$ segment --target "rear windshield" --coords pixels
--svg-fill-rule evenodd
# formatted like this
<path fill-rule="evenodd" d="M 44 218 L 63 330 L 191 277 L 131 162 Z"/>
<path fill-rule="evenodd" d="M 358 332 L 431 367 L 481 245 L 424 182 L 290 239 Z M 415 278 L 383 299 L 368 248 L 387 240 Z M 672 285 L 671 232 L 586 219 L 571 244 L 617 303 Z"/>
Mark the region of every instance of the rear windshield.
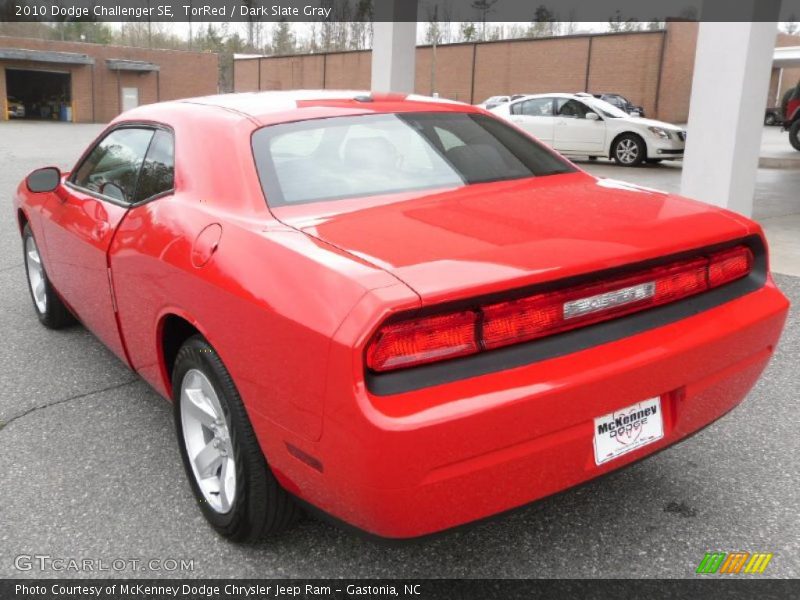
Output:
<path fill-rule="evenodd" d="M 293 205 L 326 200 L 376 195 L 550 175 L 575 171 L 569 163 L 498 119 L 479 114 L 463 113 L 399 113 L 317 119 L 265 127 L 255 132 L 251 141 L 260 180 L 270 206 Z"/>

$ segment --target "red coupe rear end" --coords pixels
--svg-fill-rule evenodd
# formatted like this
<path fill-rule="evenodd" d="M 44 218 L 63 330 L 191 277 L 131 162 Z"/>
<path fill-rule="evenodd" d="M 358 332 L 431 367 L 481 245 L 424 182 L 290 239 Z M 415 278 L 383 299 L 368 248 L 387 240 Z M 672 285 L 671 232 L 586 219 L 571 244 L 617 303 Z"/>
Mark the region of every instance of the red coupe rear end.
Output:
<path fill-rule="evenodd" d="M 766 248 L 758 226 L 739 217 L 676 197 L 601 181 L 577 173 L 526 184 L 492 184 L 472 191 L 408 199 L 400 203 L 322 217 L 287 208 L 275 214 L 294 226 L 387 269 L 415 291 L 385 288 L 366 295 L 335 335 L 326 387 L 324 432 L 318 443 L 302 445 L 306 454 L 320 457 L 320 467 L 286 477 L 285 484 L 328 512 L 369 531 L 389 537 L 418 536 L 491 515 L 536 500 L 643 458 L 707 426 L 740 403 L 769 361 L 781 332 L 789 304 L 768 276 Z"/>
<path fill-rule="evenodd" d="M 327 198 L 325 189 L 313 202 L 272 202 L 272 212 L 280 221 L 390 273 L 405 285 L 376 289 L 364 296 L 335 334 L 327 372 L 323 432 L 317 443 L 303 443 L 279 475 L 286 487 L 332 515 L 381 536 L 410 537 L 434 532 L 523 505 L 643 458 L 707 426 L 739 404 L 767 364 L 780 335 L 789 304 L 769 277 L 765 244 L 759 225 L 731 213 L 696 202 L 571 170 L 540 177 L 481 182 L 433 190 L 393 192 L 365 199 Z M 376 144 L 362 160 L 379 170 L 382 148 Z M 261 171 L 267 199 L 279 197 Z M 301 474 L 296 467 L 297 457 L 314 457 Z"/>
<path fill-rule="evenodd" d="M 685 438 L 721 417 L 742 401 L 768 363 L 780 336 L 789 305 L 770 277 L 766 244 L 759 225 L 739 215 L 669 194 L 590 176 L 522 132 L 474 107 L 434 100 L 318 92 L 301 94 L 240 94 L 141 107 L 114 122 L 67 177 L 52 168 L 33 173 L 16 196 L 30 290 L 39 319 L 48 327 L 61 327 L 74 314 L 159 392 L 174 401 L 177 436 L 189 481 L 206 518 L 223 536 L 244 541 L 282 530 L 296 519 L 295 498 L 376 535 L 399 538 L 424 535 L 518 507 L 634 462 Z"/>

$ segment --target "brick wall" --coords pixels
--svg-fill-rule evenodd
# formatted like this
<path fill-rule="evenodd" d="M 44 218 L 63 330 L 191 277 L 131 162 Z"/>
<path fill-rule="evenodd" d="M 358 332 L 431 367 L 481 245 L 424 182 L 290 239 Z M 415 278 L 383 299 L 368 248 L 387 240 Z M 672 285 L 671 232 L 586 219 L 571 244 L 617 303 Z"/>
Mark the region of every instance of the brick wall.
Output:
<path fill-rule="evenodd" d="M 158 101 L 213 94 L 217 92 L 218 72 L 218 59 L 215 54 L 166 50 L 151 50 L 138 48 L 5 37 L 0 36 L 0 47 L 86 54 L 94 58 L 95 65 L 67 65 L 26 61 L 13 63 L 0 60 L 1 97 L 5 98 L 5 67 L 67 71 L 72 75 L 72 100 L 75 120 L 79 122 L 107 122 L 119 114 L 121 105 L 120 92 L 121 87 L 135 87 L 139 89 L 139 103 L 144 104 Z M 151 62 L 160 66 L 160 73 L 148 72 L 144 73 L 111 71 L 106 67 L 105 59 L 121 59 Z"/>
<path fill-rule="evenodd" d="M 473 45 L 452 45 L 438 47 L 436 51 L 436 63 L 435 76 L 436 90 L 443 97 L 469 102 L 472 84 L 472 71 Z M 433 52 L 430 47 L 417 48 L 415 88 L 418 93 L 431 95 L 431 76 Z"/>
<path fill-rule="evenodd" d="M 330 89 L 369 89 L 371 80 L 371 52 L 367 51 L 332 54 L 327 55 L 325 73 L 325 88 Z"/>
<path fill-rule="evenodd" d="M 476 74 L 474 102 L 481 102 L 491 95 L 518 93 L 571 92 L 583 91 L 585 87 L 589 40 L 588 36 L 545 39 L 526 41 L 512 41 L 478 45 L 476 55 Z"/>
<path fill-rule="evenodd" d="M 444 97 L 475 103 L 498 94 L 586 91 L 621 93 L 644 107 L 649 115 L 684 123 L 687 118 L 698 23 L 668 22 L 666 32 L 658 31 L 608 35 L 579 35 L 558 38 L 444 45 L 437 48 L 435 82 L 438 93 Z M 259 89 L 259 67 L 260 71 L 260 89 L 369 89 L 371 73 L 371 52 L 364 51 L 238 60 L 234 63 L 234 91 L 250 91 Z M 427 95 L 431 93 L 433 52 L 430 46 L 416 48 L 415 92 Z"/>
<path fill-rule="evenodd" d="M 630 35 L 608 36 L 592 38 L 591 49 L 591 59 L 589 65 L 589 92 L 612 92 L 619 93 L 645 109 L 645 114 L 649 116 L 657 113 L 657 105 L 656 96 L 658 92 L 662 45 L 666 34 L 642 35 Z"/>
<path fill-rule="evenodd" d="M 279 58 L 269 62 L 256 60 L 251 62 L 260 65 L 261 73 L 260 77 L 261 89 L 317 89 L 323 87 L 323 74 L 325 57 L 321 55 L 304 57 L 296 56 Z M 249 81 L 253 82 L 253 77 L 258 78 L 258 65 L 256 69 L 251 69 L 249 76 Z M 238 92 L 240 89 L 237 71 L 235 82 Z M 244 79 L 248 81 L 248 73 L 244 73 Z M 253 89 L 258 89 L 258 80 Z"/>
<path fill-rule="evenodd" d="M 234 66 L 234 87 L 236 92 L 246 92 L 257 91 L 259 88 L 259 77 L 258 73 L 261 60 L 255 59 L 240 59 L 235 61 Z"/>

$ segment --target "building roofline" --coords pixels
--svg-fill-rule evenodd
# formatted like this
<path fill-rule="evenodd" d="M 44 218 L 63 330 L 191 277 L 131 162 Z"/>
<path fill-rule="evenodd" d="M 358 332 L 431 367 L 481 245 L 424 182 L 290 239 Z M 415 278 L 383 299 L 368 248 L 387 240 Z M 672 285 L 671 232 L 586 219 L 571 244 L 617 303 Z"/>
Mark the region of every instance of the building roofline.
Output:
<path fill-rule="evenodd" d="M 140 46 L 113 44 L 101 44 L 97 43 L 71 40 L 46 39 L 37 37 L 4 35 L 0 34 L 0 40 L 17 40 L 21 41 L 30 40 L 41 42 L 72 44 L 76 44 L 92 48 L 129 49 L 152 52 L 170 52 L 199 55 L 211 55 L 218 56 L 217 53 L 206 51 L 189 50 L 185 49 L 157 48 L 151 48 Z"/>
<path fill-rule="evenodd" d="M 624 32 L 588 32 L 563 35 L 540 37 L 508 38 L 509 39 L 464 41 L 444 44 L 437 44 L 437 49 L 453 47 L 479 45 L 487 45 L 505 43 L 521 43 L 535 41 L 546 41 L 566 39 L 588 38 L 633 35 L 662 35 L 666 33 L 666 28 Z M 369 53 L 372 49 L 347 49 L 340 50 L 291 54 L 261 55 L 256 55 L 238 58 L 234 56 L 234 61 L 286 58 L 317 56 L 324 56 L 344 54 Z M 416 49 L 425 49 L 432 48 L 432 44 L 416 45 Z"/>
<path fill-rule="evenodd" d="M 153 72 L 160 71 L 160 65 L 147 61 L 143 61 L 111 58 L 104 61 L 110 70 L 140 72 Z"/>
<path fill-rule="evenodd" d="M 67 52 L 8 47 L 0 47 L 0 60 L 6 60 L 40 62 L 58 64 L 87 65 L 91 65 L 95 64 L 95 59 L 89 55 L 71 52 Z"/>

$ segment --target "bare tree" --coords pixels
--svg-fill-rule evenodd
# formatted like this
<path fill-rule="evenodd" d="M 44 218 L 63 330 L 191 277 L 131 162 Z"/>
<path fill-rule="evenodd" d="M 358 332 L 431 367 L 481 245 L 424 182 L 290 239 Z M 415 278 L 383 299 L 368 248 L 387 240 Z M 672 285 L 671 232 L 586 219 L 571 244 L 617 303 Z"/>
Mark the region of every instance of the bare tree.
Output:
<path fill-rule="evenodd" d="M 479 12 L 481 18 L 482 30 L 481 39 L 486 40 L 486 25 L 489 14 L 494 11 L 494 5 L 500 0 L 474 0 L 470 3 L 472 7 Z"/>
<path fill-rule="evenodd" d="M 636 19 L 632 18 L 624 19 L 620 11 L 621 10 L 616 10 L 614 16 L 608 19 L 609 29 L 612 32 L 622 32 L 639 31 L 641 24 Z"/>
<path fill-rule="evenodd" d="M 426 10 L 428 22 L 425 34 L 425 40 L 428 44 L 435 45 L 442 44 L 443 34 L 442 26 L 439 20 L 439 8 L 438 3 L 428 4 Z"/>
<path fill-rule="evenodd" d="M 246 28 L 247 34 L 246 38 L 247 46 L 251 51 L 257 47 L 256 32 L 256 21 L 250 12 L 255 3 L 254 0 L 241 0 L 241 5 L 247 9 L 246 24 Z"/>
<path fill-rule="evenodd" d="M 350 24 L 349 41 L 350 48 L 358 50 L 366 49 L 371 45 L 373 17 L 373 0 L 355 0 L 355 5 Z"/>
<path fill-rule="evenodd" d="M 438 16 L 440 25 L 441 41 L 444 45 L 453 42 L 452 20 L 453 16 L 453 9 L 450 0 L 445 0 L 438 2 L 439 7 Z"/>
<path fill-rule="evenodd" d="M 284 17 L 274 26 L 272 34 L 271 53 L 275 55 L 286 55 L 295 53 L 296 49 L 296 37 L 293 28 L 293 24 L 288 22 Z"/>
<path fill-rule="evenodd" d="M 559 34 L 559 24 L 556 19 L 556 15 L 544 5 L 539 5 L 534 13 L 534 18 L 527 30 L 528 37 L 551 37 Z"/>
<path fill-rule="evenodd" d="M 465 21 L 460 23 L 458 41 L 463 41 L 467 42 L 476 41 L 477 37 L 477 30 L 474 22 L 469 21 Z"/>

